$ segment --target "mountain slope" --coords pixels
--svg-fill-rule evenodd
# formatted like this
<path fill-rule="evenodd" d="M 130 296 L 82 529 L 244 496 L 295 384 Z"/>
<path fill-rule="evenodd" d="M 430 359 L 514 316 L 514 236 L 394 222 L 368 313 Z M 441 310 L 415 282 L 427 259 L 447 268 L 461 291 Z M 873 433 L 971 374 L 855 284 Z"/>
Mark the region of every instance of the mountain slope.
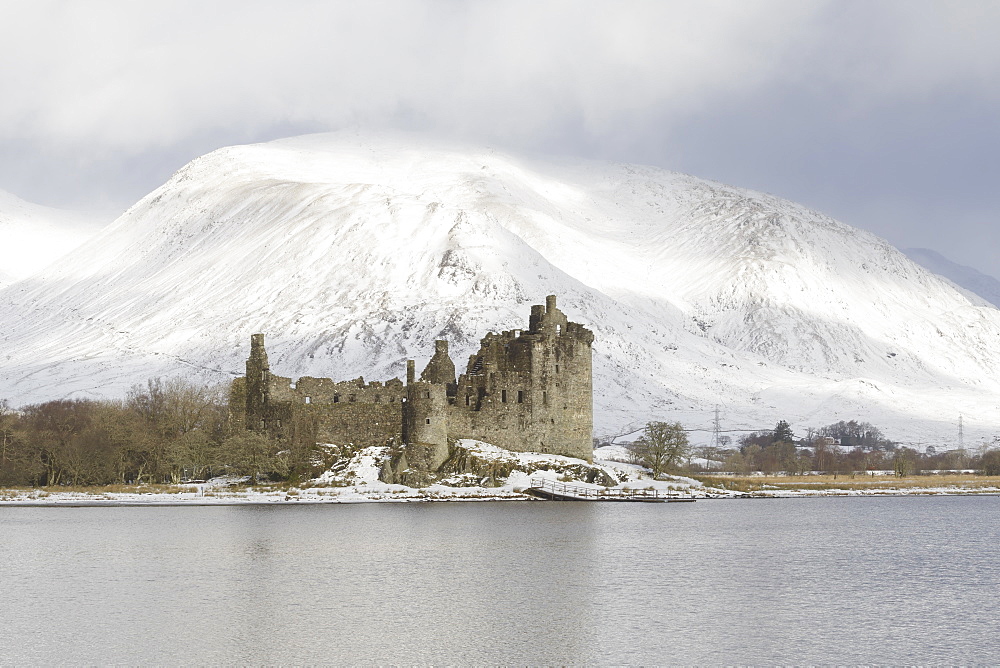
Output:
<path fill-rule="evenodd" d="M 713 407 L 720 404 L 728 428 L 765 428 L 784 418 L 800 429 L 854 417 L 879 424 L 890 437 L 945 444 L 961 411 L 969 439 L 1000 433 L 999 310 L 979 306 L 878 238 L 778 198 L 647 167 L 598 164 L 549 164 L 400 137 L 366 138 L 349 135 L 320 135 L 220 150 L 195 160 L 56 267 L 0 292 L 0 336 L 3 346 L 0 392 L 18 403 L 71 394 L 115 394 L 151 375 L 184 373 L 219 381 L 241 374 L 251 332 L 265 331 L 273 370 L 283 375 L 383 378 L 402 375 L 407 355 L 425 364 L 436 338 L 448 338 L 460 369 L 484 332 L 525 326 L 529 305 L 557 293 L 564 312 L 595 330 L 595 420 L 598 434 L 614 433 L 653 418 L 679 419 L 693 427 L 708 425 Z"/>
<path fill-rule="evenodd" d="M 0 246 L 0 286 L 22 279 L 48 265 L 96 234 L 108 222 L 95 215 L 42 206 L 27 202 L 5 191 L 0 191 L 0 238 L 3 242 Z"/>
<path fill-rule="evenodd" d="M 910 259 L 932 272 L 951 281 L 960 287 L 971 292 L 994 306 L 1000 307 L 1000 280 L 967 266 L 956 263 L 930 249 L 916 248 L 909 248 L 902 250 Z"/>

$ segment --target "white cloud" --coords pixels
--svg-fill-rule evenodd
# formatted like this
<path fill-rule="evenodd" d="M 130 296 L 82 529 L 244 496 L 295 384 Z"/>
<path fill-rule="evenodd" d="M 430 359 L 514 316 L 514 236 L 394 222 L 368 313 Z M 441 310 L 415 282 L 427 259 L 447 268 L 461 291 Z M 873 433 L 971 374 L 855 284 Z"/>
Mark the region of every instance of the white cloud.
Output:
<path fill-rule="evenodd" d="M 416 115 L 434 128 L 526 136 L 573 116 L 590 133 L 611 132 L 623 118 L 670 117 L 694 111 L 725 91 L 757 86 L 773 77 L 798 41 L 799 27 L 810 22 L 821 5 L 804 2 L 381 2 L 176 2 L 156 4 L 93 0 L 86 2 L 6 3 L 0 11 L 0 54 L 7 65 L 0 73 L 0 89 L 9 92 L 0 110 L 1 138 L 35 137 L 57 143 L 83 143 L 133 151 L 173 143 L 192 134 L 230 126 L 260 127 L 281 123 L 391 123 L 401 112 Z"/>

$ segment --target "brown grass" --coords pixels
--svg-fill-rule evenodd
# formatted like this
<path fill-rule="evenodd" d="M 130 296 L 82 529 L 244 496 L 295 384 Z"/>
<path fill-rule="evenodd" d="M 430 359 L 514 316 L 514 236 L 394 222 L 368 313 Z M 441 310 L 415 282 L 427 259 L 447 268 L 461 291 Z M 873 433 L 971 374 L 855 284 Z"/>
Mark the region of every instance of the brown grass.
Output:
<path fill-rule="evenodd" d="M 993 491 L 1000 487 L 1000 478 L 970 474 L 953 474 L 908 476 L 900 478 L 889 476 L 874 476 L 860 473 L 856 474 L 791 476 L 692 476 L 706 486 L 744 492 L 789 490 L 814 491 L 837 490 L 849 491 L 880 490 L 896 490 L 905 489 L 917 492 L 922 489 L 952 487 L 965 491 Z"/>
<path fill-rule="evenodd" d="M 176 494 L 194 491 L 194 485 L 181 484 L 177 485 L 159 484 L 127 485 L 117 484 L 116 485 L 94 486 L 62 486 L 40 487 L 13 487 L 0 489 L 0 498 L 12 498 L 26 496 L 37 498 L 43 498 L 53 494 L 68 493 L 87 495 L 128 494 Z"/>

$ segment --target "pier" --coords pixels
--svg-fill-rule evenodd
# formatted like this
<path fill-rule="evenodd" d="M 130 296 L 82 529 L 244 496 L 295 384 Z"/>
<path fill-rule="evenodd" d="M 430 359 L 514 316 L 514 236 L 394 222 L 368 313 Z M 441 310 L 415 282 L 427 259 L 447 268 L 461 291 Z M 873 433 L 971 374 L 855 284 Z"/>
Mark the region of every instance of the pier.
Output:
<path fill-rule="evenodd" d="M 531 486 L 524 490 L 525 493 L 538 498 L 561 501 L 593 501 L 662 503 L 667 502 L 694 502 L 695 498 L 675 491 L 635 488 L 595 488 L 543 478 L 533 478 L 530 482 Z"/>

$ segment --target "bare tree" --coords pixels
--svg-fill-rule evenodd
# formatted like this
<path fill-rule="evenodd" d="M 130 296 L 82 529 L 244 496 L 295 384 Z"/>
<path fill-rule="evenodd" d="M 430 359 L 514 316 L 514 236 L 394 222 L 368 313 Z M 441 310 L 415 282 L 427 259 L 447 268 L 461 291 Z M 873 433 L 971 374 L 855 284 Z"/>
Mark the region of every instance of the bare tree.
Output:
<path fill-rule="evenodd" d="M 664 422 L 651 422 L 646 425 L 644 435 L 631 444 L 629 448 L 636 462 L 651 470 L 654 480 L 666 471 L 677 468 L 679 464 L 687 458 L 690 448 L 687 435 L 679 422 L 670 423 Z"/>

